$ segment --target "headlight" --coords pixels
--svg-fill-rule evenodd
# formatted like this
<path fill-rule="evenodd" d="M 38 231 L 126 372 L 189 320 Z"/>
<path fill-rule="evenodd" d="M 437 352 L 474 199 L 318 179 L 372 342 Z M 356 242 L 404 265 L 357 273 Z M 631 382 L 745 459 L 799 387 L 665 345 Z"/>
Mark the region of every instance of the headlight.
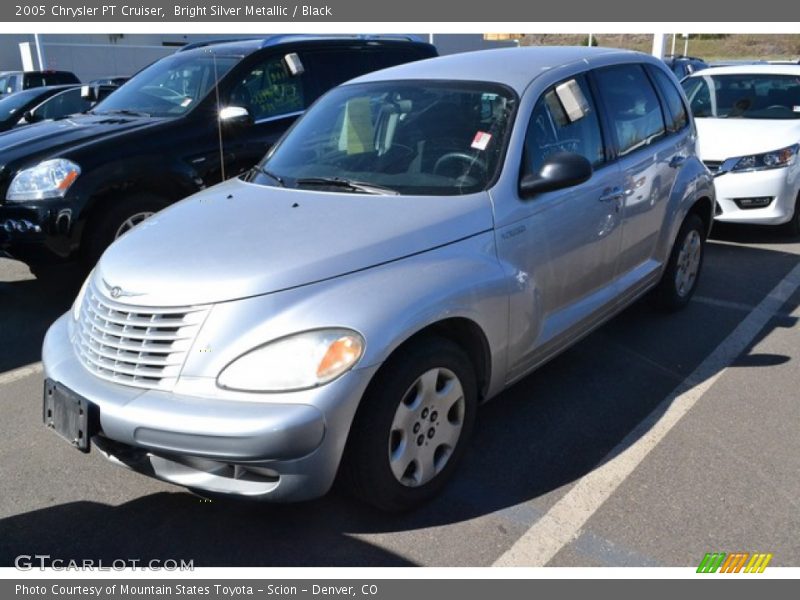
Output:
<path fill-rule="evenodd" d="M 9 201 L 24 201 L 63 197 L 80 174 L 80 166 L 66 159 L 59 158 L 44 161 L 35 166 L 18 172 L 12 181 L 5 198 Z"/>
<path fill-rule="evenodd" d="M 229 364 L 218 377 L 218 386 L 235 390 L 273 392 L 301 390 L 316 387 L 332 381 L 353 367 L 362 356 L 365 344 L 361 335 L 354 331 L 345 329 L 326 329 L 299 333 L 274 341 L 250 351 Z"/>
<path fill-rule="evenodd" d="M 731 166 L 730 171 L 746 171 L 761 170 L 785 167 L 793 164 L 796 158 L 800 145 L 795 144 L 778 150 L 765 153 L 746 156 L 730 159 L 725 162 L 730 162 Z"/>
<path fill-rule="evenodd" d="M 82 303 L 89 283 L 93 275 L 94 271 L 92 271 L 87 277 L 82 285 L 78 294 L 73 304 L 72 309 L 72 314 L 73 320 L 77 321 L 79 319 Z"/>

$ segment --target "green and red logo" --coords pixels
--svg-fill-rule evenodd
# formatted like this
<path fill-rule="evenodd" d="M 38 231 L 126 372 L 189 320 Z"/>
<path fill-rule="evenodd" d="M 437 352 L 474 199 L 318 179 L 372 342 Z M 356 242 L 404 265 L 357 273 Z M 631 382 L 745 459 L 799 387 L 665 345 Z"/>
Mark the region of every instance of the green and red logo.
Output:
<path fill-rule="evenodd" d="M 697 569 L 696 573 L 763 573 L 766 568 L 773 557 L 773 553 L 755 553 L 737 552 L 727 554 L 723 552 L 706 553 L 703 559 Z"/>

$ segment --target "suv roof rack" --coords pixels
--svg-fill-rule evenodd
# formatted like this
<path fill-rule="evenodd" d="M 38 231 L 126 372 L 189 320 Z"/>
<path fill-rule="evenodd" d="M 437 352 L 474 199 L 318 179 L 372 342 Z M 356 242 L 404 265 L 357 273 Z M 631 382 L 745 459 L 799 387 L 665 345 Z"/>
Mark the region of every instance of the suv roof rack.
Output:
<path fill-rule="evenodd" d="M 249 37 L 206 40 L 190 43 L 180 47 L 176 52 L 182 52 L 199 48 L 229 43 L 244 42 L 251 42 L 256 43 L 260 41 L 260 47 L 265 47 L 277 45 L 281 43 L 302 41 L 325 40 L 356 40 L 379 41 L 392 41 L 423 42 L 418 36 L 410 34 L 364 34 L 350 35 L 346 34 L 338 35 L 314 35 L 292 34 L 279 34 L 266 37 Z"/>

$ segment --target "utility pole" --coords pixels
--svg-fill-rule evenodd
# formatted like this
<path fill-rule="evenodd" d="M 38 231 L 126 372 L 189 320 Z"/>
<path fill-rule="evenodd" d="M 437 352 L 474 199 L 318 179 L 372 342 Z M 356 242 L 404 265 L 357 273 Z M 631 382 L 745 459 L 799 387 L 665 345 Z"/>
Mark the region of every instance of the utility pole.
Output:
<path fill-rule="evenodd" d="M 661 33 L 654 33 L 653 38 L 652 55 L 659 59 L 663 58 L 664 54 L 665 38 L 665 34 Z"/>
<path fill-rule="evenodd" d="M 42 47 L 40 39 L 39 34 L 35 33 L 34 36 L 34 43 L 36 50 L 37 58 L 39 65 L 39 70 L 42 71 L 46 70 L 46 66 L 45 66 L 43 54 Z"/>

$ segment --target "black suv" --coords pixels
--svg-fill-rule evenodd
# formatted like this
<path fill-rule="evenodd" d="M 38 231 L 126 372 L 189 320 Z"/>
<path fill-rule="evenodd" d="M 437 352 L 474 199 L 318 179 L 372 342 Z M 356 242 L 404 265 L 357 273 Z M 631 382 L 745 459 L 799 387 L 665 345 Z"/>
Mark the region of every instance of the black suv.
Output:
<path fill-rule="evenodd" d="M 29 264 L 80 253 L 92 263 L 116 237 L 164 207 L 199 190 L 250 169 L 317 97 L 340 83 L 367 72 L 436 55 L 435 47 L 406 37 L 318 37 L 293 35 L 209 45 L 173 54 L 147 67 L 84 115 L 58 121 L 39 123 L 0 135 L 0 248 Z"/>
<path fill-rule="evenodd" d="M 20 91 L 36 87 L 50 86 L 72 84 L 79 84 L 80 82 L 76 75 L 70 72 L 64 71 L 10 71 L 0 73 L 0 96 L 14 93 Z"/>
<path fill-rule="evenodd" d="M 679 80 L 680 80 L 697 71 L 705 69 L 709 66 L 703 59 L 691 56 L 677 55 L 667 55 L 662 59 L 673 72 Z"/>

